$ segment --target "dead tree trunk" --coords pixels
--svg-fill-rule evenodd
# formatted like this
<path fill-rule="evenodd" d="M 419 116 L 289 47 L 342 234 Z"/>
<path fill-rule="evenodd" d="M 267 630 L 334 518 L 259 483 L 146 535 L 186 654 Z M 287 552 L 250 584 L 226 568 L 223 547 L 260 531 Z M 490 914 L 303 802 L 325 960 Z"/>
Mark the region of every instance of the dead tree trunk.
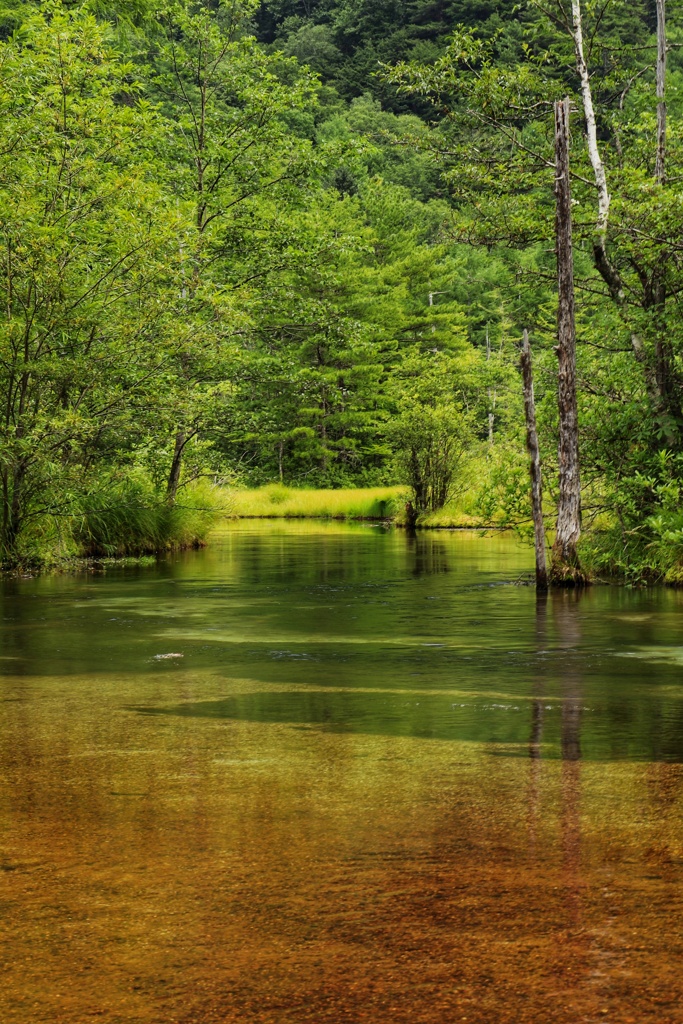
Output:
<path fill-rule="evenodd" d="M 528 331 L 524 329 L 520 360 L 522 372 L 526 426 L 526 440 L 530 461 L 531 499 L 535 546 L 536 578 L 536 586 L 539 591 L 545 591 L 549 588 L 546 564 L 546 547 L 542 503 L 542 485 L 541 468 L 536 423 L 531 354 Z"/>
<path fill-rule="evenodd" d="M 489 405 L 488 418 L 488 436 L 489 444 L 493 445 L 494 435 L 495 407 L 496 405 L 496 389 L 488 387 L 488 401 Z M 491 355 L 491 347 L 489 331 L 489 326 L 487 323 L 486 334 L 486 355 L 487 365 L 490 361 Z"/>
<path fill-rule="evenodd" d="M 406 529 L 410 532 L 415 533 L 418 516 L 418 512 L 411 501 L 408 501 L 405 506 L 406 522 Z"/>
<path fill-rule="evenodd" d="M 174 453 L 168 479 L 166 497 L 168 503 L 172 505 L 175 500 L 180 482 L 184 450 L 188 440 L 186 433 L 181 430 L 176 435 Z"/>
<path fill-rule="evenodd" d="M 278 468 L 279 481 L 282 485 L 284 479 L 283 470 L 284 442 L 280 440 L 277 446 Z"/>
<path fill-rule="evenodd" d="M 569 172 L 569 131 L 570 99 L 555 102 L 555 150 L 556 244 L 558 287 L 558 394 L 559 420 L 559 499 L 555 542 L 552 549 L 550 581 L 562 585 L 579 585 L 585 582 L 578 559 L 577 546 L 580 535 L 581 509 L 578 433 L 578 416 L 576 392 L 576 351 L 573 267 L 571 195 Z"/>

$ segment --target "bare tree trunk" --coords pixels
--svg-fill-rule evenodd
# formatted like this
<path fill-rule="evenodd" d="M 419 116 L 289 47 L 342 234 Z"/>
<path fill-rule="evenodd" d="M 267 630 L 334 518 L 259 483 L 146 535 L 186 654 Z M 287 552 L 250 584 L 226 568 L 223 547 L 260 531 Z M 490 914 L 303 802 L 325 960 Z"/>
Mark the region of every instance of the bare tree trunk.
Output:
<path fill-rule="evenodd" d="M 608 188 L 605 168 L 600 153 L 597 138 L 597 126 L 589 74 L 584 52 L 580 0 L 572 0 L 572 30 L 577 70 L 580 80 L 586 132 L 587 146 L 598 194 L 598 213 L 593 244 L 594 256 L 596 267 L 606 282 L 613 298 L 620 304 L 624 301 L 623 285 L 619 275 L 608 259 L 606 244 L 611 199 Z"/>
<path fill-rule="evenodd" d="M 278 459 L 278 466 L 279 480 L 282 485 L 283 482 L 283 460 L 284 444 L 282 440 L 280 440 L 277 447 Z"/>
<path fill-rule="evenodd" d="M 548 581 L 546 563 L 546 547 L 542 503 L 542 477 L 536 423 L 531 354 L 528 331 L 524 329 L 520 360 L 523 378 L 523 383 L 527 448 L 530 458 L 531 501 L 534 530 L 536 573 L 536 586 L 539 591 L 547 591 Z"/>
<path fill-rule="evenodd" d="M 167 484 L 167 490 L 166 497 L 169 504 L 171 504 L 175 501 L 180 481 L 184 449 L 189 439 L 184 431 L 180 430 L 176 435 L 174 453 Z"/>
<path fill-rule="evenodd" d="M 666 31 L 665 0 L 656 0 L 657 20 L 657 55 L 656 78 L 657 116 L 657 149 L 655 167 L 655 177 L 658 183 L 664 184 L 665 178 L 666 135 L 667 121 L 667 112 L 665 96 L 665 83 L 667 56 Z"/>
<path fill-rule="evenodd" d="M 573 266 L 571 195 L 569 173 L 569 131 L 570 99 L 555 102 L 555 148 L 556 244 L 558 287 L 558 393 L 559 419 L 559 497 L 556 536 L 552 551 L 551 582 L 566 585 L 576 585 L 585 582 L 578 560 L 577 546 L 580 535 L 581 505 L 578 436 L 578 416 L 576 392 L 576 350 Z"/>
<path fill-rule="evenodd" d="M 407 501 L 405 506 L 406 522 L 406 527 L 409 532 L 415 532 L 418 516 L 418 512 L 411 501 Z"/>
<path fill-rule="evenodd" d="M 624 304 L 625 294 L 621 276 L 608 257 L 606 245 L 611 198 L 609 194 L 605 167 L 600 152 L 597 139 L 597 127 L 590 80 L 583 44 L 582 17 L 580 0 L 572 0 L 572 21 L 569 27 L 573 38 L 577 71 L 580 81 L 588 151 L 598 195 L 598 214 L 593 245 L 594 264 L 607 285 L 611 297 L 619 307 Z M 637 359 L 642 360 L 642 353 L 639 348 L 639 339 L 633 335 L 633 349 Z"/>
<path fill-rule="evenodd" d="M 489 444 L 493 444 L 494 436 L 495 409 L 496 401 L 496 390 L 488 387 L 488 401 L 489 405 L 488 418 L 488 436 Z M 489 327 L 487 323 L 486 334 L 486 358 L 488 363 L 491 357 L 491 348 L 489 331 Z"/>

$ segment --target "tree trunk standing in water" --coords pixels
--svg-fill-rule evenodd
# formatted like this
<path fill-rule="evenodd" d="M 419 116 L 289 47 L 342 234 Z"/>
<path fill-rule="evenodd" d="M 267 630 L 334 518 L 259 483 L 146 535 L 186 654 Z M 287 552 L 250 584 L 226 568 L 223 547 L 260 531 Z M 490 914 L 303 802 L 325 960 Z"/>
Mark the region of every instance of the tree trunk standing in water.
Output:
<path fill-rule="evenodd" d="M 407 501 L 405 506 L 406 520 L 406 527 L 408 531 L 414 533 L 415 531 L 418 517 L 418 513 L 411 501 Z"/>
<path fill-rule="evenodd" d="M 520 360 L 523 378 L 523 382 L 527 448 L 530 458 L 531 500 L 534 531 L 536 570 L 536 586 L 539 591 L 546 591 L 548 587 L 545 534 L 542 505 L 542 480 L 536 423 L 531 354 L 528 331 L 524 329 Z"/>
<path fill-rule="evenodd" d="M 573 266 L 571 195 L 569 173 L 569 129 L 570 99 L 555 102 L 555 149 L 556 243 L 558 286 L 558 394 L 559 420 L 559 497 L 556 536 L 552 551 L 550 582 L 562 585 L 579 585 L 585 582 L 578 559 L 577 546 L 580 535 L 581 505 L 578 436 L 578 417 L 576 391 L 576 350 Z"/>

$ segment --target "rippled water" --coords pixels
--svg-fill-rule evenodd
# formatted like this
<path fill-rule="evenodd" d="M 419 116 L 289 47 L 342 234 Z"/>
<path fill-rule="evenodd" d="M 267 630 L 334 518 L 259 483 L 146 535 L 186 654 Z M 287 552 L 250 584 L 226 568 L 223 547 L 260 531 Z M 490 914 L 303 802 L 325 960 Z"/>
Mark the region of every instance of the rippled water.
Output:
<path fill-rule="evenodd" d="M 538 599 L 526 580 L 533 554 L 509 537 L 430 533 L 414 538 L 378 527 L 283 523 L 240 523 L 202 551 L 146 567 L 5 582 L 1 586 L 0 921 L 2 1021 L 231 1022 L 370 1022 L 374 1024 L 550 1021 L 683 1022 L 680 975 L 683 757 L 683 594 L 601 587 Z"/>

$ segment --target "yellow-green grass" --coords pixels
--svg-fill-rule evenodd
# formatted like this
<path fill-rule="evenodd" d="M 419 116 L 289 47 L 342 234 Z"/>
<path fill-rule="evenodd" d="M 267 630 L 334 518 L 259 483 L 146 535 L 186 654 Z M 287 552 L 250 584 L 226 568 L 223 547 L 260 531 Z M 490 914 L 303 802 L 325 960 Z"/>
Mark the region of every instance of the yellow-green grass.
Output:
<path fill-rule="evenodd" d="M 421 528 L 430 529 L 449 529 L 479 528 L 496 524 L 487 524 L 479 517 L 462 509 L 457 501 L 447 505 L 437 512 L 424 515 L 419 519 L 418 524 Z"/>
<path fill-rule="evenodd" d="M 242 518 L 310 518 L 333 519 L 390 519 L 399 525 L 405 523 L 405 504 L 409 496 L 409 489 L 402 486 L 319 490 L 294 488 L 279 484 L 271 484 L 255 489 L 234 490 L 230 494 L 231 515 Z M 481 519 L 462 510 L 460 502 L 456 502 L 439 511 L 420 520 L 420 525 L 429 528 L 462 528 L 483 526 Z"/>
<path fill-rule="evenodd" d="M 255 489 L 236 490 L 230 493 L 231 513 L 236 516 L 247 518 L 298 518 L 383 519 L 393 518 L 402 507 L 406 499 L 407 488 L 397 486 L 391 487 L 322 490 L 293 488 L 280 484 L 272 484 Z"/>

